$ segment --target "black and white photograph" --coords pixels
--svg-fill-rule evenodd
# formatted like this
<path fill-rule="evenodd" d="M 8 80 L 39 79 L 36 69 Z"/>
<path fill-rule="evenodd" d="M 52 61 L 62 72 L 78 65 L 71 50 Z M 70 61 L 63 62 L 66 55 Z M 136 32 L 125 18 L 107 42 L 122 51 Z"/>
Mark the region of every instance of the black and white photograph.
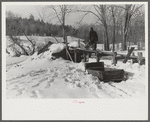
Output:
<path fill-rule="evenodd" d="M 105 100 L 109 101 L 122 100 L 147 100 L 148 91 L 148 18 L 147 20 L 148 6 L 147 2 L 68 2 L 3 2 L 2 23 L 3 30 L 2 34 L 4 38 L 2 45 L 3 65 L 3 91 L 4 99 L 8 101 L 19 100 L 32 100 L 36 101 L 41 100 L 71 100 L 71 104 L 78 105 L 85 105 L 88 100 Z M 141 113 L 141 115 L 147 116 L 147 113 Z M 135 118 L 140 116 L 131 116 Z M 123 107 L 125 107 L 125 102 Z"/>

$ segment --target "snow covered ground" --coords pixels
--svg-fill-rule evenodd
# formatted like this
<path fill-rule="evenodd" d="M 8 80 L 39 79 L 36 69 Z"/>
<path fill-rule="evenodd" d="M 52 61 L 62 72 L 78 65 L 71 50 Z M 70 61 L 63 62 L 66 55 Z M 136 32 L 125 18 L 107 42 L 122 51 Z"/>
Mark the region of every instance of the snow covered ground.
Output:
<path fill-rule="evenodd" d="M 6 98 L 29 98 L 34 99 L 39 98 L 37 99 L 46 98 L 136 98 L 140 98 L 145 96 L 145 85 L 147 81 L 145 79 L 145 65 L 140 66 L 136 63 L 132 65 L 128 62 L 129 63 L 124 64 L 118 61 L 117 66 L 111 66 L 111 60 L 100 60 L 105 62 L 105 67 L 113 67 L 126 70 L 125 78 L 122 82 L 118 83 L 110 82 L 109 83 L 99 82 L 98 78 L 86 73 L 83 62 L 79 63 L 74 63 L 70 61 L 65 60 L 61 58 L 54 60 L 51 59 L 51 52 L 54 49 L 50 48 L 51 51 L 47 51 L 39 55 L 35 54 L 31 56 L 11 57 L 7 56 L 6 61 L 7 64 L 6 69 Z M 89 62 L 95 62 L 95 59 L 90 59 Z M 60 48 L 63 49 L 63 46 Z"/>

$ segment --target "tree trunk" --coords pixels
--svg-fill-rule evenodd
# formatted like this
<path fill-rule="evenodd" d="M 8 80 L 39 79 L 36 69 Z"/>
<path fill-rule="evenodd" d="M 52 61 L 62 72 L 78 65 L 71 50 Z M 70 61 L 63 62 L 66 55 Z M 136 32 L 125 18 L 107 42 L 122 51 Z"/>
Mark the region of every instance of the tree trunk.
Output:
<path fill-rule="evenodd" d="M 17 45 L 22 49 L 23 53 L 23 54 L 28 55 L 29 55 L 26 51 L 20 44 L 16 42 L 12 36 L 10 36 L 10 37 L 14 43 L 15 44 Z"/>
<path fill-rule="evenodd" d="M 64 24 L 63 27 L 63 39 L 66 44 L 65 36 L 65 33 Z"/>
<path fill-rule="evenodd" d="M 127 25 L 125 25 L 123 33 L 123 44 L 122 47 L 123 45 L 122 49 L 124 50 L 127 50 L 127 42 L 128 30 L 129 26 L 128 23 L 130 22 L 127 22 Z"/>
<path fill-rule="evenodd" d="M 114 47 L 115 41 L 115 18 L 113 18 L 114 25 L 113 26 L 113 39 L 112 40 L 113 52 L 115 51 L 115 45 Z"/>
<path fill-rule="evenodd" d="M 103 51 L 105 48 L 105 34 L 103 29 L 103 42 L 104 46 Z"/>
<path fill-rule="evenodd" d="M 35 51 L 35 46 L 32 41 L 28 38 L 26 34 L 24 32 L 24 34 L 28 40 L 31 44 L 33 49 L 32 52 L 33 55 Z"/>
<path fill-rule="evenodd" d="M 129 27 L 130 20 L 132 15 L 131 14 L 129 10 L 128 6 L 126 6 L 125 17 L 125 21 L 123 31 L 123 39 L 122 48 L 123 50 L 127 50 L 127 38 Z"/>
<path fill-rule="evenodd" d="M 104 5 L 100 5 L 101 7 L 102 19 L 103 17 L 102 22 L 104 27 L 105 35 L 106 39 L 104 45 L 106 51 L 109 51 L 109 41 L 107 29 L 106 17 L 105 12 L 106 14 L 105 10 L 106 12 L 106 6 Z"/>
<path fill-rule="evenodd" d="M 105 43 L 105 50 L 108 51 L 109 51 L 109 42 L 107 29 L 107 24 L 105 27 L 105 38 L 106 36 L 105 40 L 106 38 L 104 45 Z"/>
<path fill-rule="evenodd" d="M 125 23 L 123 29 L 123 37 L 122 50 L 126 50 L 127 48 L 126 43 L 127 39 L 126 41 L 127 37 L 126 39 L 127 35 L 127 19 L 128 19 L 126 14 Z"/>
<path fill-rule="evenodd" d="M 113 48 L 113 53 L 115 50 L 115 45 L 114 47 L 115 43 L 115 26 L 114 24 L 113 34 L 113 38 L 112 42 Z"/>
<path fill-rule="evenodd" d="M 123 41 L 122 46 L 122 50 L 126 50 L 127 48 L 127 44 L 126 46 L 127 39 L 126 41 L 127 37 L 126 39 L 127 35 L 124 31 L 123 33 Z"/>
<path fill-rule="evenodd" d="M 62 23 L 63 33 L 63 37 L 64 41 L 66 41 L 65 38 L 65 8 L 63 8 L 62 15 Z"/>

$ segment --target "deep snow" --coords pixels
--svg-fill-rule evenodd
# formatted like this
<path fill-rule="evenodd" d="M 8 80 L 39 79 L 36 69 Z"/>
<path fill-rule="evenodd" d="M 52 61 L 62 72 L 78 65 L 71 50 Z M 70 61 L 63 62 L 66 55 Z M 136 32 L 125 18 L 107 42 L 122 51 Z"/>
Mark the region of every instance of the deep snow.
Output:
<path fill-rule="evenodd" d="M 134 98 L 145 97 L 145 83 L 146 85 L 145 76 L 145 65 L 140 66 L 136 63 L 132 65 L 128 62 L 124 65 L 122 62 L 118 62 L 116 66 L 111 66 L 111 60 L 100 60 L 105 62 L 105 67 L 113 67 L 123 69 L 126 71 L 124 81 L 117 83 L 112 82 L 106 83 L 98 81 L 98 78 L 86 73 L 83 62 L 79 63 L 74 63 L 70 61 L 65 60 L 61 58 L 54 60 L 51 59 L 52 55 L 51 54 L 58 51 L 62 50 L 65 46 L 62 44 L 53 44 L 49 49 L 49 50 L 39 55 L 35 54 L 31 56 L 11 57 L 7 56 L 7 61 L 6 84 L 6 97 L 9 98 L 67 98 Z M 95 62 L 97 59 L 90 59 L 89 62 Z"/>

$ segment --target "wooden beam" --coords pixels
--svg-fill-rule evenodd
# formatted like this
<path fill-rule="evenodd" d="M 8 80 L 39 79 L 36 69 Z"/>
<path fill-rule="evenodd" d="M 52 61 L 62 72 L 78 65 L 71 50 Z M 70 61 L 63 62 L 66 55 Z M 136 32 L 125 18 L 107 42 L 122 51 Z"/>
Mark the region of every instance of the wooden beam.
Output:
<path fill-rule="evenodd" d="M 58 44 L 60 42 L 55 38 L 57 37 L 53 36 L 55 39 Z"/>
<path fill-rule="evenodd" d="M 77 53 L 78 52 L 74 51 L 74 61 L 76 64 L 77 60 Z"/>
<path fill-rule="evenodd" d="M 98 63 L 100 59 L 99 57 L 99 53 L 97 52 L 96 52 L 96 58 Z"/>
<path fill-rule="evenodd" d="M 84 62 L 86 62 L 86 54 L 84 52 Z"/>
<path fill-rule="evenodd" d="M 123 63 L 126 63 L 129 58 L 135 47 L 131 47 L 131 48 L 128 52 L 128 53 L 123 61 Z"/>
<path fill-rule="evenodd" d="M 68 50 L 69 49 L 66 49 L 67 53 L 69 56 L 69 57 L 73 63 L 73 60 Z"/>
<path fill-rule="evenodd" d="M 117 53 L 118 52 L 113 52 L 112 61 L 112 65 L 113 63 L 115 67 L 117 63 L 117 57 L 116 59 Z"/>
<path fill-rule="evenodd" d="M 68 48 L 67 37 L 65 35 L 65 41 L 64 39 L 66 46 L 66 57 L 68 61 Z"/>
<path fill-rule="evenodd" d="M 143 62 L 143 57 L 142 52 L 138 52 L 138 61 L 139 65 L 142 65 L 143 64 L 142 60 Z"/>

